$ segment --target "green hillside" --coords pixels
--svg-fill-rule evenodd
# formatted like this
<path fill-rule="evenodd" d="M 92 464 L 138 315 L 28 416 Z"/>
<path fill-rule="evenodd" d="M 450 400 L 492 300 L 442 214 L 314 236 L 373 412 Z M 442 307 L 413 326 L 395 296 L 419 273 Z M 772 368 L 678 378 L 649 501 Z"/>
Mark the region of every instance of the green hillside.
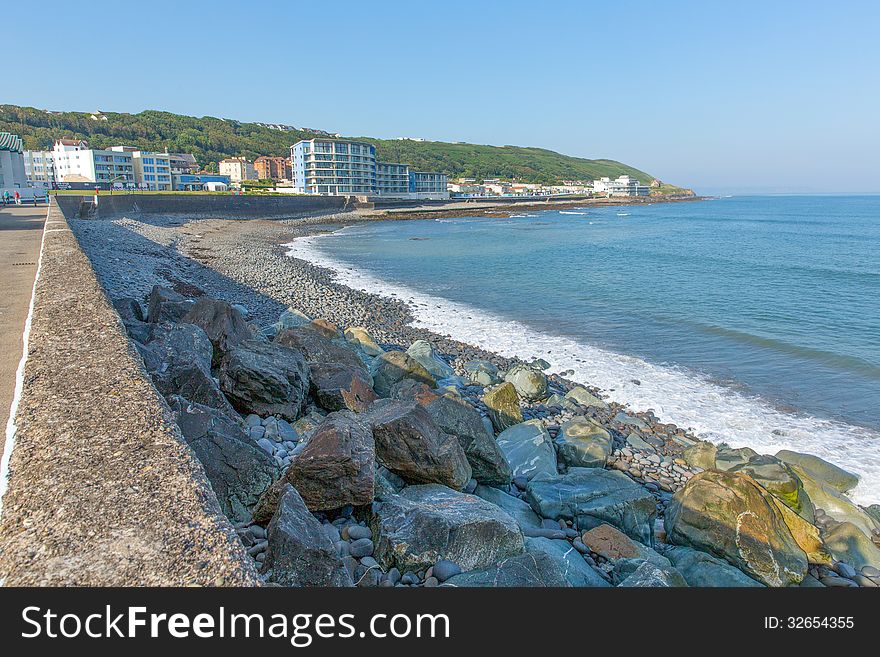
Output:
<path fill-rule="evenodd" d="M 86 139 L 93 147 L 100 148 L 123 144 L 156 151 L 189 152 L 194 154 L 202 167 L 213 169 L 217 161 L 229 156 L 242 155 L 251 159 L 261 155 L 284 156 L 289 154 L 289 146 L 300 139 L 313 137 L 316 133 L 303 130 L 277 130 L 257 124 L 212 117 L 192 117 L 152 110 L 134 114 L 106 112 L 95 119 L 89 112 L 55 112 L 12 105 L 0 105 L 0 131 L 8 131 L 22 136 L 27 149 L 49 149 L 55 139 L 63 137 Z M 587 180 L 603 176 L 631 175 L 647 185 L 654 176 L 613 160 L 595 160 L 566 156 L 546 149 L 510 146 L 501 147 L 460 143 L 383 140 L 361 137 L 376 144 L 379 158 L 388 161 L 408 163 L 418 170 L 441 171 L 452 177 L 519 179 L 524 182 L 551 183 L 567 180 Z"/>

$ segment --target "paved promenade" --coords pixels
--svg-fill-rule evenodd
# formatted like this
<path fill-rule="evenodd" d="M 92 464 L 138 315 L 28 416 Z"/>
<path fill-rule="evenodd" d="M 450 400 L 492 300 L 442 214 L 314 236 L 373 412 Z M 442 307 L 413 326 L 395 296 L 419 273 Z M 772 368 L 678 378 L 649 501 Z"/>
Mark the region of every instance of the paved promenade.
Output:
<path fill-rule="evenodd" d="M 47 206 L 0 206 L 0 279 L 3 283 L 0 298 L 0 434 L 4 434 L 7 422 L 15 384 L 15 374 L 22 355 L 22 335 L 32 293 L 44 223 L 47 211 Z M 0 457 L 4 446 L 0 439 Z"/>

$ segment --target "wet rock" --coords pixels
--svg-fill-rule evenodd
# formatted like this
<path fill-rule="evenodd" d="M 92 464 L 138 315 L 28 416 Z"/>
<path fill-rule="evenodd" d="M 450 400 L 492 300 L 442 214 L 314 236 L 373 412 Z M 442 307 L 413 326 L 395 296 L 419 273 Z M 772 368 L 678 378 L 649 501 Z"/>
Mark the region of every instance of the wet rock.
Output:
<path fill-rule="evenodd" d="M 437 484 L 407 486 L 399 495 L 384 497 L 373 505 L 371 524 L 376 541 L 376 558 L 386 567 L 396 567 L 402 571 L 413 571 L 428 567 L 443 559 L 452 561 L 467 570 L 485 567 L 509 556 L 523 552 L 523 538 L 516 521 L 498 507 L 475 496 L 461 493 Z"/>
<path fill-rule="evenodd" d="M 530 479 L 541 473 L 556 474 L 557 470 L 556 453 L 549 434 L 547 430 L 539 420 L 532 420 L 509 427 L 497 436 L 497 443 L 510 465 L 514 477 L 520 476 Z"/>
<path fill-rule="evenodd" d="M 584 417 L 578 417 L 562 424 L 556 440 L 558 456 L 561 462 L 571 467 L 604 467 L 612 451 L 612 439 L 610 434 L 596 422 Z"/>
<path fill-rule="evenodd" d="M 547 377 L 541 370 L 522 364 L 518 364 L 513 366 L 505 375 L 504 380 L 512 384 L 521 398 L 531 401 L 536 401 L 544 399 L 549 395 Z"/>
<path fill-rule="evenodd" d="M 339 556 L 334 545 L 323 530 L 322 526 L 309 511 L 296 490 L 290 484 L 285 484 L 280 496 L 277 510 L 268 526 L 268 547 L 263 569 L 272 581 L 285 586 L 353 586 L 353 580 Z"/>
<path fill-rule="evenodd" d="M 573 520 L 579 529 L 588 530 L 605 523 L 612 525 L 640 543 L 650 545 L 653 540 L 653 522 L 656 515 L 656 502 L 652 495 L 621 472 L 594 468 L 572 468 L 564 475 L 542 473 L 536 476 L 527 484 L 526 499 L 540 516 L 553 519 Z"/>

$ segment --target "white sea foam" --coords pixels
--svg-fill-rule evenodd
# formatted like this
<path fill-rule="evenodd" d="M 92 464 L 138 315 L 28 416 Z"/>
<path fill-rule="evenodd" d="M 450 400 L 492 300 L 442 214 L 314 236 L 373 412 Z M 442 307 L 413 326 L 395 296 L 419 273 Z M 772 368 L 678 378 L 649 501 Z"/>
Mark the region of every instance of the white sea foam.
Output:
<path fill-rule="evenodd" d="M 688 429 L 701 438 L 735 447 L 749 446 L 764 454 L 786 449 L 813 454 L 860 475 L 861 481 L 850 497 L 862 504 L 880 503 L 880 434 L 872 430 L 826 419 L 783 413 L 763 400 L 745 395 L 712 382 L 700 374 L 675 366 L 653 364 L 640 359 L 539 331 L 519 322 L 508 320 L 468 305 L 421 293 L 406 286 L 382 280 L 364 271 L 336 261 L 317 248 L 315 242 L 320 239 L 332 239 L 332 234 L 299 238 L 288 246 L 288 254 L 334 271 L 339 282 L 355 289 L 364 289 L 406 302 L 411 306 L 415 325 L 509 357 L 543 358 L 551 364 L 551 372 L 574 371 L 568 378 L 603 389 L 609 398 L 636 411 L 652 410 L 660 419 Z"/>

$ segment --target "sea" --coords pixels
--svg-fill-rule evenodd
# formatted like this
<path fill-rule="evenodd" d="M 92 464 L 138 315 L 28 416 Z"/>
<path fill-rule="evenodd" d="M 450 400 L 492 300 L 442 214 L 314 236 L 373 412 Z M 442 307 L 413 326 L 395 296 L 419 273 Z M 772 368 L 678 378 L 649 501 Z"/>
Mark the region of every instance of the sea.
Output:
<path fill-rule="evenodd" d="M 727 196 L 691 202 L 525 212 L 471 217 L 364 223 L 330 234 L 299 239 L 290 245 L 290 254 L 334 270 L 342 283 L 409 302 L 418 326 L 506 355 L 548 360 L 552 372 L 575 371 L 569 378 L 601 388 L 609 398 L 689 429 L 701 438 L 768 453 L 789 449 L 815 454 L 862 476 L 852 498 L 864 504 L 880 502 L 880 196 Z"/>

